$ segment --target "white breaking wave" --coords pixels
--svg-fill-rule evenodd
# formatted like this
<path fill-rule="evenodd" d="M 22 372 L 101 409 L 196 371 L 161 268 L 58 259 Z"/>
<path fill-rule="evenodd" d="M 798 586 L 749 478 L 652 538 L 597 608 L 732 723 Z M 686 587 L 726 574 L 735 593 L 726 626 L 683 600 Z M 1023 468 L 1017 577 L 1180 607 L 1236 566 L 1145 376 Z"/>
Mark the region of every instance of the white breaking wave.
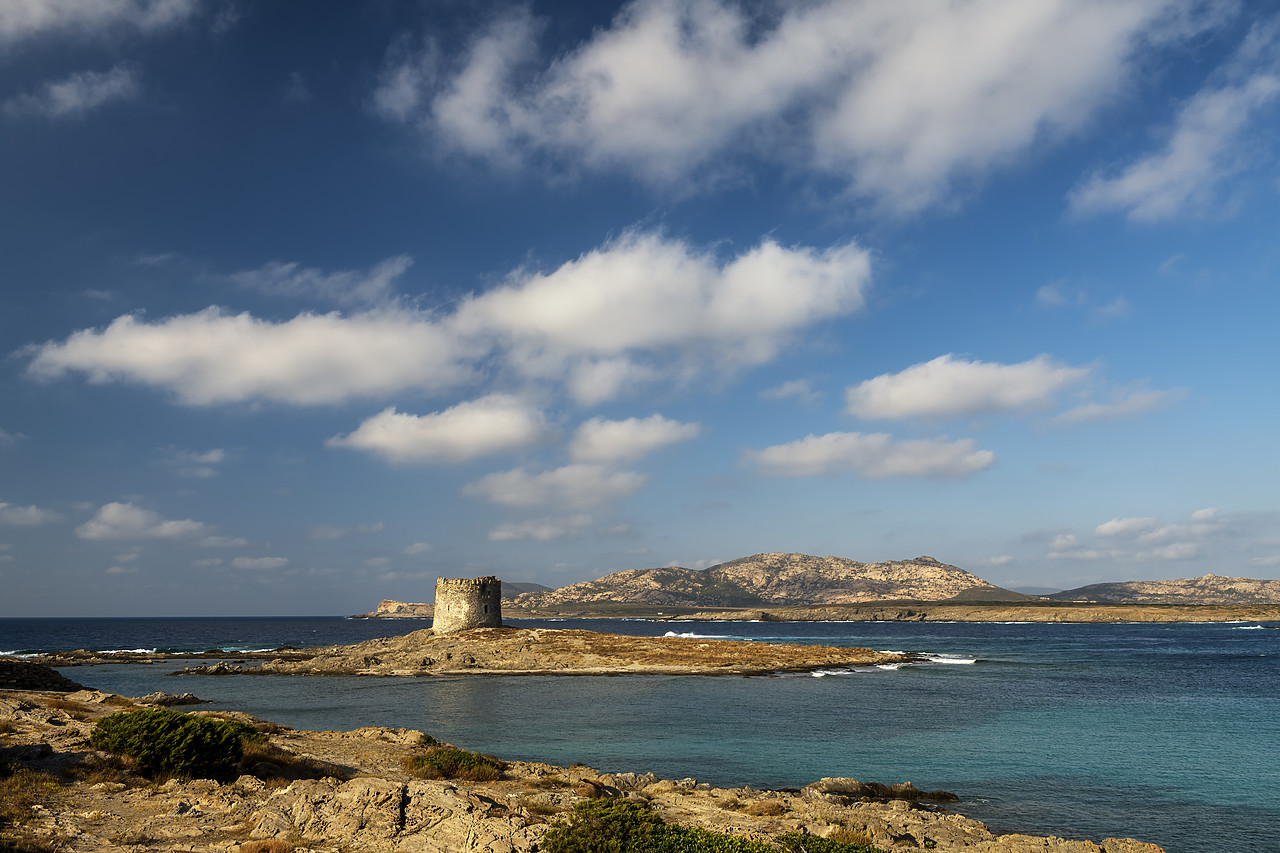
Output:
<path fill-rule="evenodd" d="M 668 637 L 699 639 L 732 639 L 727 635 L 710 635 L 698 634 L 690 632 L 686 632 L 680 633 L 672 631 L 668 631 L 662 636 Z"/>
<path fill-rule="evenodd" d="M 940 664 L 959 665 L 971 665 L 976 664 L 977 658 L 967 658 L 956 655 L 938 654 L 924 654 L 923 656 L 928 662 Z"/>
<path fill-rule="evenodd" d="M 1265 630 L 1267 626 L 1257 625 L 1245 625 L 1243 626 L 1238 626 L 1233 628 L 1233 630 Z"/>

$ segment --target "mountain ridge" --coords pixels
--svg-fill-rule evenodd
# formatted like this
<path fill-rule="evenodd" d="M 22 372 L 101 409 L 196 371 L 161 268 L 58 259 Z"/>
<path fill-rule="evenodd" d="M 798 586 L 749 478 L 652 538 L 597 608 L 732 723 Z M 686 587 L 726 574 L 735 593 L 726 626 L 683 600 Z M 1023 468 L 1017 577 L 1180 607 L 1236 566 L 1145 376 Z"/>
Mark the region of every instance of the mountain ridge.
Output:
<path fill-rule="evenodd" d="M 964 570 L 927 556 L 906 560 L 866 563 L 845 558 L 770 551 L 732 560 L 704 569 L 674 567 L 622 570 L 593 581 L 578 582 L 553 591 L 524 593 L 514 599 L 517 606 L 535 609 L 576 603 L 609 602 L 670 606 L 725 607 L 843 604 L 904 600 L 941 601 L 969 595 L 980 597 L 1007 595 L 1010 600 L 1028 597 L 1004 590 Z"/>
<path fill-rule="evenodd" d="M 1179 579 L 1096 583 L 1044 596 L 1053 601 L 1126 604 L 1220 605 L 1280 604 L 1280 581 L 1206 574 L 1200 577 Z"/>

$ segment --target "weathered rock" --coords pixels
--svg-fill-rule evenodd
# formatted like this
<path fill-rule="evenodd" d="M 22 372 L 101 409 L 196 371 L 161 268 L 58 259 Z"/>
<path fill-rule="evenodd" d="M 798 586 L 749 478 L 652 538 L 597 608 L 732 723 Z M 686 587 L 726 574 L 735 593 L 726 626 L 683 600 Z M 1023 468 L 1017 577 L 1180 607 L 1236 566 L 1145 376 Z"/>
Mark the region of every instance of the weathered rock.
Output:
<path fill-rule="evenodd" d="M 547 828 L 545 814 L 597 796 L 621 796 L 652 808 L 666 820 L 760 840 L 795 831 L 826 837 L 841 829 L 863 833 L 884 851 L 930 849 L 947 853 L 1163 853 L 1157 846 L 1125 839 L 1107 839 L 1100 843 L 1019 835 L 997 836 L 977 820 L 920 808 L 905 800 L 855 802 L 847 795 L 860 789 L 908 791 L 907 785 L 887 786 L 841 778 L 823 779 L 800 792 L 716 788 L 693 779 L 663 780 L 649 773 L 602 774 L 581 764 L 566 768 L 541 763 L 509 762 L 501 780 L 482 783 L 416 780 L 404 773 L 402 760 L 416 748 L 422 734 L 410 729 L 367 728 L 349 732 L 281 731 L 271 737 L 273 747 L 349 769 L 352 779 L 305 779 L 275 788 L 250 775 L 224 785 L 208 780 L 172 780 L 158 787 L 145 786 L 125 773 L 119 781 L 67 782 L 58 799 L 29 814 L 24 825 L 39 837 L 85 851 L 141 846 L 198 853 L 228 853 L 239 848 L 260 853 L 285 853 L 293 844 L 319 850 L 351 849 L 369 853 L 440 853 L 467 850 L 532 853 Z M 22 753 L 43 768 L 58 768 L 84 759 L 93 718 L 116 710 L 103 702 L 84 704 L 88 721 L 71 720 L 62 709 L 44 707 L 49 698 L 36 693 L 0 692 L 0 720 L 8 720 L 6 746 L 30 747 Z"/>
<path fill-rule="evenodd" d="M 39 663 L 11 658 L 0 658 L 0 689 L 72 692 L 86 689 L 81 685 L 68 679 L 48 666 Z"/>

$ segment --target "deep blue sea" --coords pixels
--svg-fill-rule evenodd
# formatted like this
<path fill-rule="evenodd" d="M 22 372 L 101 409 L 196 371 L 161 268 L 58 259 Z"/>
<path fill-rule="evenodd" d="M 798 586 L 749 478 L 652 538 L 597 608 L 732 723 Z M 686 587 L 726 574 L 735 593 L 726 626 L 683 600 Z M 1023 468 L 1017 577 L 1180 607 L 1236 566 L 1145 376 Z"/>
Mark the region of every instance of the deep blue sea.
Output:
<path fill-rule="evenodd" d="M 189 691 L 227 707 L 300 728 L 343 729 L 372 725 L 416 728 L 462 746 L 507 758 L 585 763 L 602 771 L 650 771 L 670 779 L 690 776 L 722 786 L 799 787 L 827 775 L 953 791 L 963 798 L 957 809 L 994 829 L 1094 839 L 1122 835 L 1160 843 L 1171 853 L 1275 853 L 1280 850 L 1280 631 L 1253 624 L 1115 625 L 924 623 L 665 623 L 623 620 L 519 622 L 509 624 L 583 628 L 638 635 L 681 633 L 769 642 L 826 643 L 925 653 L 930 662 L 885 669 L 786 677 L 549 676 L 398 679 L 287 677 L 165 677 L 177 664 L 82 667 L 62 671 L 87 686 L 128 695 Z M 233 651 L 355 642 L 429 627 L 429 620 L 353 620 L 334 617 L 263 619 L 0 619 L 0 652 L 21 653 L 58 649 L 202 651 L 215 648 Z"/>

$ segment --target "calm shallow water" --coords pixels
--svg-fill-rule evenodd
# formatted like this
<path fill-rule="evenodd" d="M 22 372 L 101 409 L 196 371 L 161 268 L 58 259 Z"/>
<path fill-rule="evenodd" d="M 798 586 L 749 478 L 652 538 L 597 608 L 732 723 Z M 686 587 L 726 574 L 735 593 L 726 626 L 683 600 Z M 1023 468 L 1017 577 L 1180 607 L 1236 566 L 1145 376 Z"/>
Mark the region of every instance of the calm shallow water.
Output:
<path fill-rule="evenodd" d="M 826 775 L 949 789 L 962 796 L 961 810 L 998 830 L 1080 837 L 1130 836 L 1161 843 L 1172 853 L 1200 851 L 1276 851 L 1280 844 L 1280 632 L 1249 625 L 1078 625 L 890 623 L 665 623 L 595 620 L 546 624 L 651 636 L 669 631 L 775 642 L 817 642 L 929 653 L 939 662 L 816 677 L 480 677 L 400 680 L 296 677 L 163 677 L 174 665 L 64 669 L 71 678 L 100 689 L 134 695 L 154 690 L 185 691 L 295 727 L 343 729 L 372 724 L 418 728 L 460 745 L 505 757 L 585 763 L 602 770 L 636 770 L 727 785 L 798 787 Z M 430 623 L 330 619 L 228 620 L 0 620 L 0 649 L 95 648 L 243 649 L 342 643 L 407 632 Z"/>

